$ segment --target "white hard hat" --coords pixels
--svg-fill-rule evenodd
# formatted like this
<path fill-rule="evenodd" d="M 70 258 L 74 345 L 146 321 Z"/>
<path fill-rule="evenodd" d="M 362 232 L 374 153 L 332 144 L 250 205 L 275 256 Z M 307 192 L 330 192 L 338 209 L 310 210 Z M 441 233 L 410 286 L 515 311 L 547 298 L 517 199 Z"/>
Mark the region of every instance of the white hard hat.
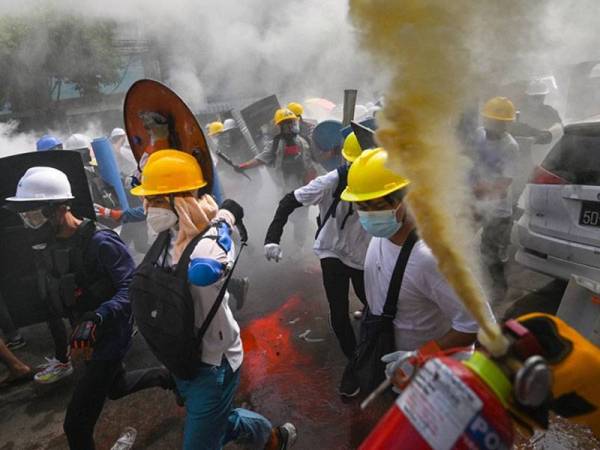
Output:
<path fill-rule="evenodd" d="M 54 168 L 48 167 L 33 167 L 28 169 L 19 181 L 17 186 L 16 195 L 12 197 L 6 198 L 6 201 L 13 202 L 27 202 L 48 201 L 53 202 L 74 199 L 69 181 L 65 173 Z"/>
<path fill-rule="evenodd" d="M 124 129 L 120 128 L 114 128 L 111 132 L 110 137 L 111 139 L 115 137 L 124 136 L 126 135 L 126 133 Z"/>
<path fill-rule="evenodd" d="M 527 87 L 526 94 L 531 96 L 542 95 L 548 95 L 550 91 L 549 88 L 545 82 L 541 80 L 532 80 Z"/>
<path fill-rule="evenodd" d="M 81 134 L 76 133 L 71 135 L 65 142 L 64 147 L 65 150 L 74 150 L 86 148 L 89 148 L 91 144 L 91 140 L 87 135 Z"/>
<path fill-rule="evenodd" d="M 227 118 L 223 123 L 223 131 L 227 131 L 236 128 L 236 123 L 234 119 L 230 118 Z"/>

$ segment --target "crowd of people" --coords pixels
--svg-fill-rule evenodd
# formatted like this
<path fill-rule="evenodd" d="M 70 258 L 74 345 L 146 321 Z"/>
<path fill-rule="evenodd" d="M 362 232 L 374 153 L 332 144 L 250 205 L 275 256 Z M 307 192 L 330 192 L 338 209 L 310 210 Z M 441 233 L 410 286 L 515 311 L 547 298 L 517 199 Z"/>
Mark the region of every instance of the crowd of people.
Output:
<path fill-rule="evenodd" d="M 229 305 L 230 292 L 241 308 L 248 289 L 249 279 L 231 277 L 244 240 L 244 208 L 235 199 L 235 191 L 219 203 L 206 189 L 208 182 L 196 157 L 170 148 L 154 151 L 141 165 L 133 158 L 124 129 L 116 128 L 109 134 L 122 181 L 129 191 L 129 205 L 124 209 L 98 172 L 90 138 L 76 133 L 64 142 L 48 134 L 38 140 L 37 151 L 75 150 L 81 153 L 98 222 L 75 216 L 71 207 L 74 198 L 68 174 L 51 167 L 31 167 L 24 173 L 11 197 L 6 198 L 3 206 L 18 215 L 37 241 L 36 259 L 47 261 L 45 283 L 64 286 L 71 279 L 71 291 L 60 289 L 58 305 L 49 308 L 48 324 L 56 352 L 42 368 L 32 369 L 12 353 L 27 344 L 11 320 L 4 302 L 0 300 L 0 325 L 6 342 L 0 341 L 0 357 L 10 370 L 2 385 L 11 385 L 33 379 L 39 383 L 53 383 L 73 374 L 72 352 L 87 351 L 89 355 L 66 411 L 64 428 L 71 450 L 94 449 L 93 431 L 106 399 L 117 399 L 143 389 L 158 387 L 173 391 L 177 402 L 186 407 L 184 449 L 217 449 L 231 441 L 247 442 L 254 448 L 281 449 L 292 447 L 298 432 L 290 421 L 277 426 L 259 413 L 233 406 L 244 358 L 239 325 Z M 313 125 L 303 118 L 302 104 L 292 103 L 274 112 L 275 135 L 256 156 L 233 146 L 224 136 L 236 125 L 232 118 L 206 126 L 214 154 L 223 153 L 231 163 L 230 171 L 240 174 L 263 164 L 274 168 L 280 201 L 269 213 L 274 215 L 264 235 L 264 253 L 267 260 L 277 262 L 285 256 L 280 242 L 288 219 L 294 224 L 294 242 L 301 248 L 312 234 L 308 219 L 308 206 L 317 205 L 319 219 L 313 249 L 320 262 L 331 327 L 348 362 L 340 378 L 339 395 L 356 398 L 363 384 L 354 359 L 363 336 L 356 335 L 350 319 L 350 283 L 363 306 L 362 320 L 389 314 L 388 305 L 392 295 L 395 351 L 413 351 L 433 342 L 440 349 L 473 346 L 479 328 L 441 272 L 429 247 L 420 239 L 405 199 L 412 182 L 387 167 L 388 154 L 384 148 L 363 148 L 354 132 L 347 134 L 340 149 L 317 149 L 311 137 Z M 528 89 L 528 101 L 519 119 L 512 100 L 499 96 L 486 101 L 481 111 L 482 126 L 471 129 L 464 139 L 465 151 L 474 162 L 469 178 L 473 194 L 473 212 L 482 229 L 481 246 L 482 260 L 489 273 L 496 299 L 503 297 L 507 286 L 504 270 L 517 193 L 512 190 L 520 151 L 512 134 L 533 136 L 539 143 L 548 142 L 548 130 L 561 120 L 542 100 L 548 92 L 535 80 Z M 122 362 L 131 344 L 134 322 L 163 366 L 126 372 Z M 182 315 L 181 331 L 168 330 L 177 318 L 163 304 L 176 304 L 179 298 L 188 298 L 194 311 Z M 344 163 L 325 173 L 319 166 L 318 152 L 339 151 Z M 128 233 L 127 225 L 146 222 L 148 233 Z M 402 262 L 402 248 L 411 246 L 407 258 Z M 62 317 L 68 318 L 73 330 L 69 333 Z M 66 263 L 57 263 L 66 252 Z M 131 252 L 141 255 L 135 262 Z M 120 235 L 112 230 L 121 225 Z"/>

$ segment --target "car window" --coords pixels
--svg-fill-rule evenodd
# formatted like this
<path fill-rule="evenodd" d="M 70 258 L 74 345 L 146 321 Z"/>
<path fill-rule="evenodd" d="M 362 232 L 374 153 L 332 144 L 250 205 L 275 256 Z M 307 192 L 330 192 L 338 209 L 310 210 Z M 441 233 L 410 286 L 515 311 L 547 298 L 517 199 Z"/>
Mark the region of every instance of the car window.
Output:
<path fill-rule="evenodd" d="M 550 152 L 542 164 L 543 168 L 561 177 L 571 184 L 593 185 L 600 186 L 600 130 L 593 130 L 585 129 L 583 130 L 575 130 L 566 133 Z"/>

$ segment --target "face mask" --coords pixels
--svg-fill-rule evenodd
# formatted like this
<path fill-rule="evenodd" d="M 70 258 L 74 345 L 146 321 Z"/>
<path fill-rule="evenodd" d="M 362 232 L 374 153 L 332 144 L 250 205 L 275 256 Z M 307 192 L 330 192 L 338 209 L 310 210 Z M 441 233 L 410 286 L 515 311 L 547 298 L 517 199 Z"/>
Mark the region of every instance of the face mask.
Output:
<path fill-rule="evenodd" d="M 359 216 L 359 220 L 363 228 L 371 235 L 377 237 L 388 238 L 394 235 L 403 225 L 403 221 L 397 221 L 396 216 L 397 209 L 392 210 L 374 211 L 358 211 Z"/>
<path fill-rule="evenodd" d="M 288 120 L 288 121 L 283 122 L 280 126 L 281 134 L 284 135 L 295 135 L 299 133 L 299 125 L 297 121 Z"/>
<path fill-rule="evenodd" d="M 158 207 L 148 207 L 146 220 L 148 226 L 152 232 L 157 234 L 170 228 L 174 226 L 178 221 L 178 217 L 172 210 Z"/>
<path fill-rule="evenodd" d="M 19 214 L 26 228 L 32 229 L 36 230 L 41 228 L 49 219 L 43 214 L 42 209 L 37 209 L 30 211 L 24 212 Z"/>

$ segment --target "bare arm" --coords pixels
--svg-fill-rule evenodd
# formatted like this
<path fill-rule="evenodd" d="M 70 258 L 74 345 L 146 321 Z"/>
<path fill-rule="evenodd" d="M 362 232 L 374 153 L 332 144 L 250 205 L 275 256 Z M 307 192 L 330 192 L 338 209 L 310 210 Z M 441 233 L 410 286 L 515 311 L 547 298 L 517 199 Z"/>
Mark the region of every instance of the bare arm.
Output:
<path fill-rule="evenodd" d="M 458 347 L 466 347 L 471 345 L 475 342 L 476 338 L 476 333 L 466 333 L 452 329 L 443 336 L 437 340 L 437 343 L 442 350 Z"/>
<path fill-rule="evenodd" d="M 264 161 L 254 158 L 250 160 L 240 164 L 239 167 L 240 169 L 245 170 L 250 169 L 266 163 L 262 162 Z"/>

